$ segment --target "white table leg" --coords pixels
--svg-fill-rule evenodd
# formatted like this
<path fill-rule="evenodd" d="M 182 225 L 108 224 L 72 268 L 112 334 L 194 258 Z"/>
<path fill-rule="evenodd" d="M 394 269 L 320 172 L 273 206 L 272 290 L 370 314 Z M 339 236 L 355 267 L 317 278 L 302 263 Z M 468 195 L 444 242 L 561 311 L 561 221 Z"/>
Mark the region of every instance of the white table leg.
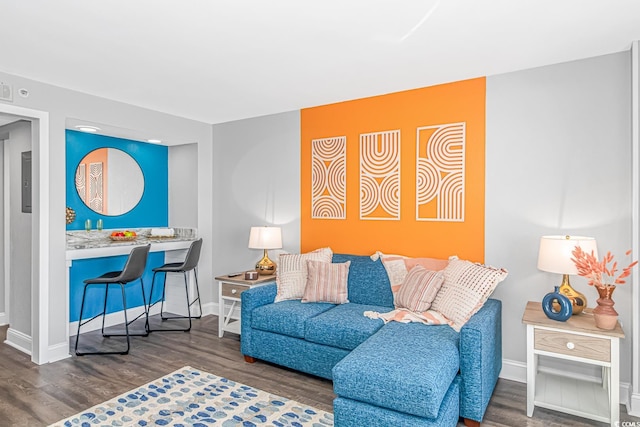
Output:
<path fill-rule="evenodd" d="M 224 334 L 224 321 L 223 323 L 224 315 L 224 301 L 222 298 L 222 283 L 220 280 L 218 283 L 218 289 L 219 313 L 218 318 L 219 316 L 218 325 L 218 334 L 219 338 L 222 338 Z"/>
<path fill-rule="evenodd" d="M 619 339 L 611 339 L 611 368 L 609 368 L 609 379 L 610 411 L 610 423 L 611 427 L 615 427 L 619 425 L 619 356 Z"/>
<path fill-rule="evenodd" d="M 534 352 L 534 327 L 531 325 L 527 325 L 527 416 L 532 418 L 534 410 L 535 386 L 535 382 L 537 367 L 537 358 Z"/>

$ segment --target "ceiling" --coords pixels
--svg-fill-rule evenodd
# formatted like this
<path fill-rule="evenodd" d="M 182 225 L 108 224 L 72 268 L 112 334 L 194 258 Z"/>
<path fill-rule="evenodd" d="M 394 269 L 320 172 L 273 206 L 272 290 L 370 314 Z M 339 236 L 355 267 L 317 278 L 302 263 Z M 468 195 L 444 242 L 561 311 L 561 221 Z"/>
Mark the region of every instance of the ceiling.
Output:
<path fill-rule="evenodd" d="M 628 50 L 633 40 L 640 40 L 640 1 L 636 0 L 420 0 L 238 0 L 234 1 L 206 0 L 175 1 L 163 0 L 41 0 L 23 1 L 1 0 L 2 20 L 0 27 L 0 71 L 208 123 L 218 123 L 437 84 L 512 71 Z"/>

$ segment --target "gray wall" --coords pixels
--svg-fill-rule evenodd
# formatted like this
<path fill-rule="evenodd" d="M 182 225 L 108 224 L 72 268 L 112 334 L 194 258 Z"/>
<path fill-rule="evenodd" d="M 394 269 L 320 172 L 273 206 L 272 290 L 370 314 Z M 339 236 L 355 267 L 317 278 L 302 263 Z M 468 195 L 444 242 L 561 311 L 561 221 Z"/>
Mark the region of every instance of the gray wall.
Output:
<path fill-rule="evenodd" d="M 250 226 L 275 225 L 282 227 L 283 249 L 290 252 L 299 252 L 300 239 L 300 111 L 290 112 L 215 125 L 213 130 L 214 152 L 214 187 L 213 200 L 216 207 L 214 222 L 214 271 L 216 275 L 251 269 L 262 256 L 262 251 L 247 248 Z M 270 251 L 271 258 L 277 260 L 277 251 Z"/>
<path fill-rule="evenodd" d="M 21 203 L 22 197 L 21 152 L 31 151 L 31 122 L 19 121 L 5 126 L 3 129 L 9 131 L 9 138 L 5 140 L 5 152 L 9 157 L 9 183 L 10 253 L 9 259 L 10 265 L 10 294 L 8 303 L 10 316 L 9 322 L 11 329 L 31 337 L 31 259 L 32 239 L 31 213 L 23 213 Z"/>
<path fill-rule="evenodd" d="M 198 221 L 198 148 L 197 144 L 184 144 L 169 147 L 168 154 L 168 167 L 169 203 L 169 225 L 173 227 L 197 227 Z M 206 166 L 210 169 L 211 165 Z"/>
<path fill-rule="evenodd" d="M 538 271 L 536 266 L 539 237 L 546 234 L 570 234 L 596 237 L 600 254 L 610 250 L 623 262 L 625 250 L 631 249 L 631 203 L 630 60 L 629 51 L 616 54 L 495 76 L 487 78 L 486 125 L 486 262 L 507 268 L 510 272 L 508 279 L 499 286 L 493 296 L 503 301 L 504 358 L 524 363 L 526 359 L 526 331 L 520 320 L 527 300 L 539 301 L 560 282 L 560 275 Z M 631 321 L 631 283 L 617 287 L 614 295 L 615 307 L 630 338 Z M 630 382 L 631 339 L 621 340 L 621 382 Z M 585 294 L 590 306 L 595 306 L 597 294 L 582 277 L 572 276 L 571 283 L 579 291 Z"/>

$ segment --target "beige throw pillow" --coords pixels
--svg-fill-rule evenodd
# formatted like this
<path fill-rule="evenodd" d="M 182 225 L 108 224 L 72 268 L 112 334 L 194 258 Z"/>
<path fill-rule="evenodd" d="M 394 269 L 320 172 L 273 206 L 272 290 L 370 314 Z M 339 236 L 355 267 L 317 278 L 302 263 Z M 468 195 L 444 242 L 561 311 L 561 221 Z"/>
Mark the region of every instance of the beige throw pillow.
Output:
<path fill-rule="evenodd" d="M 328 263 L 308 260 L 307 263 L 308 272 L 306 286 L 302 300 L 303 303 L 312 302 L 324 302 L 336 304 L 341 304 L 348 303 L 348 289 L 347 287 L 350 261 L 342 263 Z"/>
<path fill-rule="evenodd" d="M 454 330 L 459 331 L 469 319 L 474 314 L 481 308 L 500 282 L 506 278 L 508 274 L 507 270 L 501 269 L 461 260 L 456 257 L 451 257 L 448 265 L 443 271 L 445 280 L 430 308 L 437 311 L 452 321 Z"/>
<path fill-rule="evenodd" d="M 307 261 L 312 260 L 330 263 L 332 259 L 333 254 L 331 249 L 327 247 L 303 254 L 281 254 L 279 257 L 278 267 L 276 273 L 277 292 L 275 302 L 299 299 L 303 297 L 306 285 L 307 277 Z"/>

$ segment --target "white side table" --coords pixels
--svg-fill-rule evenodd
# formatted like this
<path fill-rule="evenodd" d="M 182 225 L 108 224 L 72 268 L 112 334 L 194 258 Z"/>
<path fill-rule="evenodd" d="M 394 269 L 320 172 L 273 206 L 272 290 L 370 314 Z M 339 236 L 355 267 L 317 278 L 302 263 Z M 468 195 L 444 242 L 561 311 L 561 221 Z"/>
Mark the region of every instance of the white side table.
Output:
<path fill-rule="evenodd" d="M 218 288 L 219 314 L 219 337 L 222 338 L 225 331 L 240 334 L 240 319 L 233 320 L 232 315 L 235 309 L 240 307 L 241 295 L 245 290 L 270 283 L 275 282 L 276 275 L 260 276 L 255 280 L 244 280 L 244 273 L 241 274 L 232 276 L 227 275 L 215 277 L 219 284 Z M 227 312 L 225 302 L 231 302 L 231 306 Z"/>
<path fill-rule="evenodd" d="M 625 336 L 619 323 L 610 331 L 596 328 L 591 309 L 587 308 L 583 313 L 573 316 L 565 322 L 551 320 L 545 315 L 539 302 L 528 301 L 522 320 L 527 326 L 527 416 L 532 417 L 535 406 L 559 411 L 578 416 L 608 423 L 613 427 L 619 424 L 619 340 Z M 538 371 L 538 359 L 540 355 L 599 366 L 602 368 L 602 383 L 597 383 L 571 377 Z"/>

